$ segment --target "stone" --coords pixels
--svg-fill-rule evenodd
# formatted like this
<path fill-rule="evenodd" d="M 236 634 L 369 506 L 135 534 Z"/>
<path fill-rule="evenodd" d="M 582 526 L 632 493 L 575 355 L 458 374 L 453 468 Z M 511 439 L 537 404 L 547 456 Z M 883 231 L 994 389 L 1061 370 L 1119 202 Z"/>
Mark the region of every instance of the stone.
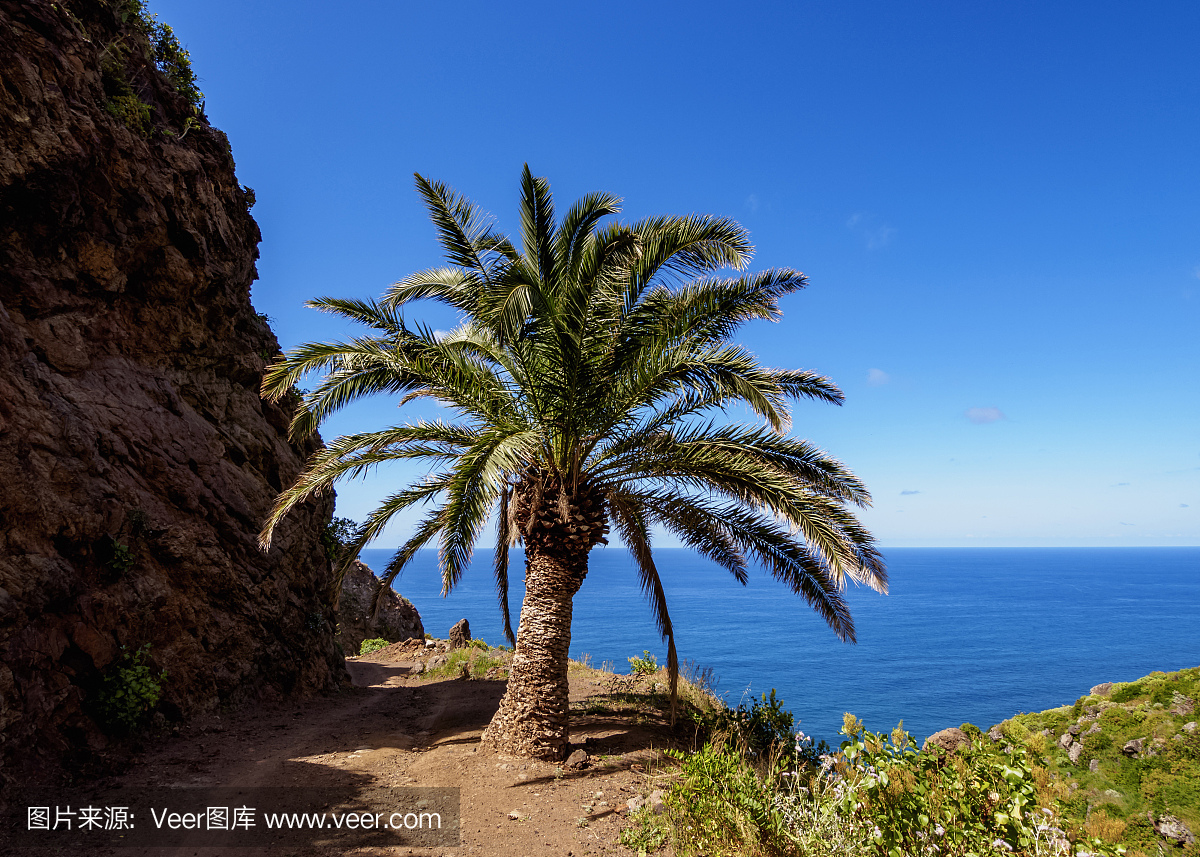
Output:
<path fill-rule="evenodd" d="M 1128 741 L 1122 748 L 1122 753 L 1133 758 L 1137 758 L 1143 751 L 1144 747 L 1144 739 L 1141 738 Z"/>
<path fill-rule="evenodd" d="M 343 578 L 338 605 L 339 644 L 348 656 L 358 655 L 363 640 L 381 638 L 391 642 L 423 638 L 425 633 L 420 616 L 415 607 L 389 587 L 383 591 L 377 608 L 373 613 L 372 605 L 381 585 L 381 580 L 368 566 L 357 560 L 348 568 Z"/>
<path fill-rule="evenodd" d="M 1082 728 L 1079 724 L 1073 724 L 1067 728 L 1067 733 L 1073 736 L 1077 736 L 1080 732 Z"/>
<path fill-rule="evenodd" d="M 1099 771 L 1100 765 L 1098 759 L 1091 759 L 1088 766 L 1090 772 L 1095 773 Z"/>
<path fill-rule="evenodd" d="M 935 751 L 940 753 L 945 752 L 950 753 L 955 751 L 961 746 L 969 744 L 969 738 L 959 727 L 951 727 L 940 731 L 929 736 L 922 745 L 922 751 Z"/>
<path fill-rule="evenodd" d="M 469 646 L 471 639 L 470 628 L 466 618 L 460 620 L 450 629 L 448 638 L 451 649 L 465 648 Z"/>
<path fill-rule="evenodd" d="M 1183 725 L 1182 730 L 1183 731 L 1191 734 L 1195 732 L 1197 727 L 1197 721 L 1191 721 Z"/>
<path fill-rule="evenodd" d="M 665 804 L 663 798 L 664 794 L 662 790 L 654 790 L 647 796 L 646 803 L 652 813 L 656 815 L 660 815 L 666 811 Z"/>
<path fill-rule="evenodd" d="M 1192 699 L 1178 692 L 1174 692 L 1171 705 L 1169 709 L 1170 712 L 1179 716 L 1185 716 L 1193 713 L 1195 705 Z"/>
<path fill-rule="evenodd" d="M 565 767 L 572 769 L 581 769 L 587 767 L 590 761 L 590 757 L 586 751 L 581 749 L 576 749 L 568 756 L 565 763 Z"/>
<path fill-rule="evenodd" d="M 1196 843 L 1195 837 L 1185 823 L 1173 815 L 1167 814 L 1159 817 L 1158 821 L 1154 823 L 1154 829 L 1162 836 L 1176 845 L 1185 846 Z"/>
<path fill-rule="evenodd" d="M 627 810 L 633 812 L 643 807 L 647 801 L 641 796 L 636 796 L 629 799 L 626 803 Z"/>
<path fill-rule="evenodd" d="M 0 790 L 53 774 L 53 768 L 104 763 L 105 730 L 90 715 L 95 692 L 120 651 L 148 646 L 148 666 L 167 671 L 158 710 L 171 723 L 221 707 L 335 690 L 350 683 L 335 642 L 332 568 L 320 539 L 334 507 L 332 491 L 302 503 L 278 527 L 270 550 L 261 550 L 256 539 L 278 493 L 293 482 L 321 439 L 288 440 L 295 399 L 272 403 L 259 396 L 265 367 L 280 352 L 277 339 L 249 299 L 260 235 L 237 177 L 228 139 L 179 95 L 147 54 L 147 41 L 120 4 L 81 0 L 66 7 L 46 0 L 1 3 L 0 221 L 0 485 L 0 614 Z M 105 80 L 114 75 L 133 82 L 134 96 L 150 106 L 152 127 L 143 135 L 106 110 Z"/>
<path fill-rule="evenodd" d="M 1068 758 L 1072 764 L 1077 764 L 1083 751 L 1083 744 L 1077 741 L 1068 748 Z"/>
<path fill-rule="evenodd" d="M 1099 723 L 1094 723 L 1087 731 L 1083 733 L 1084 737 L 1096 734 L 1102 731 L 1102 728 Z"/>
<path fill-rule="evenodd" d="M 526 817 L 518 810 L 514 809 L 508 813 L 508 818 L 511 820 L 521 820 Z"/>
<path fill-rule="evenodd" d="M 1059 739 L 1057 743 L 1061 748 L 1066 749 L 1071 745 L 1075 737 L 1069 733 L 1064 733 Z"/>
<path fill-rule="evenodd" d="M 1113 687 L 1113 682 L 1105 682 L 1091 688 L 1088 695 L 1106 697 L 1111 694 Z"/>
<path fill-rule="evenodd" d="M 987 737 L 995 743 L 999 743 L 1004 737 L 998 726 L 993 726 L 987 733 Z"/>

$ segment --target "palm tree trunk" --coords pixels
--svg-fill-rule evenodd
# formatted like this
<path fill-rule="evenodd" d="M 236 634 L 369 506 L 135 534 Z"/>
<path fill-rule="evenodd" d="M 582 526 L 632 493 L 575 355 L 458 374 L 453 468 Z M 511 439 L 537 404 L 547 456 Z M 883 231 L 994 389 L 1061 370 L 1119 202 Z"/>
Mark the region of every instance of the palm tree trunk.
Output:
<path fill-rule="evenodd" d="M 551 551 L 527 543 L 525 593 L 507 687 L 497 712 L 482 736 L 483 745 L 502 752 L 554 761 L 566 758 L 569 744 L 569 723 L 568 651 L 571 637 L 572 600 L 587 573 L 587 551 Z"/>

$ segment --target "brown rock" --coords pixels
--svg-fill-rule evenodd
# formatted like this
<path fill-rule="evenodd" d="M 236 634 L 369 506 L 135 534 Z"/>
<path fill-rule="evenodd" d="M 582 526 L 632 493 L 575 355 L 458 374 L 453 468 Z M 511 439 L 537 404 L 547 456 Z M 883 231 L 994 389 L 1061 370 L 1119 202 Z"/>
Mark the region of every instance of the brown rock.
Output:
<path fill-rule="evenodd" d="M 930 735 L 922 746 L 922 751 L 938 750 L 936 751 L 954 752 L 961 746 L 969 744 L 969 738 L 960 728 L 951 727 Z"/>
<path fill-rule="evenodd" d="M 1113 687 L 1113 682 L 1105 682 L 1091 688 L 1088 695 L 1106 697 L 1111 694 Z"/>
<path fill-rule="evenodd" d="M 590 761 L 590 757 L 587 752 L 581 749 L 576 749 L 568 756 L 565 763 L 565 767 L 572 769 L 581 769 L 587 767 Z"/>
<path fill-rule="evenodd" d="M 146 55 L 114 3 L 74 0 L 69 7 L 47 0 L 0 0 L 0 80 L 0 485 L 0 692 L 0 789 L 65 758 L 83 762 L 102 741 L 89 702 L 121 645 L 132 651 L 147 643 L 153 670 L 168 670 L 160 708 L 171 719 L 248 699 L 334 688 L 346 675 L 334 647 L 331 570 L 319 539 L 332 510 L 333 496 L 314 498 L 283 522 L 268 553 L 254 539 L 278 492 L 293 480 L 318 441 L 288 442 L 289 410 L 259 398 L 264 365 L 279 351 L 277 341 L 249 301 L 259 238 L 224 135 L 204 122 L 181 134 L 193 111 Z M 152 133 L 138 133 L 106 110 L 105 74 L 122 76 L 151 111 Z M 102 54 L 125 67 L 101 72 Z"/>
<path fill-rule="evenodd" d="M 423 639 L 425 633 L 419 614 L 413 605 L 389 588 L 384 590 L 376 611 L 372 614 L 372 604 L 381 586 L 381 581 L 368 566 L 357 560 L 348 568 L 343 580 L 338 605 L 339 643 L 347 656 L 358 655 L 363 640 L 380 638 L 395 642 L 416 638 Z"/>
<path fill-rule="evenodd" d="M 448 638 L 451 649 L 465 648 L 470 645 L 471 637 L 470 630 L 468 621 L 465 618 L 460 620 L 450 629 Z"/>

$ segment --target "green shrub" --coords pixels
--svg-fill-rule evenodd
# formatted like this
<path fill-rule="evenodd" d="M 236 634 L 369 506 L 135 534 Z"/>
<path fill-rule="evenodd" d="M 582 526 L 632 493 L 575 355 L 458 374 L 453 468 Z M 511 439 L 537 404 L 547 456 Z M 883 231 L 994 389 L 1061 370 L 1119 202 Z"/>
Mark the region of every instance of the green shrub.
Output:
<path fill-rule="evenodd" d="M 382 649 L 391 644 L 388 641 L 382 638 L 364 639 L 360 647 L 359 655 L 365 655 Z"/>
<path fill-rule="evenodd" d="M 659 667 L 656 660 L 656 657 L 647 650 L 644 650 L 642 657 L 632 657 L 628 658 L 631 668 L 632 674 L 640 676 L 651 675 L 658 671 Z"/>
<path fill-rule="evenodd" d="M 347 518 L 334 517 L 326 526 L 322 532 L 321 541 L 327 556 L 332 563 L 339 563 L 345 560 L 347 553 L 351 550 L 359 535 L 360 527 L 355 521 Z"/>
<path fill-rule="evenodd" d="M 143 723 L 160 700 L 163 681 L 168 673 L 165 669 L 155 675 L 146 659 L 151 645 L 145 644 L 132 654 L 122 647 L 122 655 L 109 669 L 103 679 L 95 700 L 95 712 L 101 723 L 112 732 L 128 734 Z"/>
<path fill-rule="evenodd" d="M 667 754 L 681 761 L 680 778 L 663 798 L 672 830 L 672 840 L 678 855 L 778 853 L 795 842 L 788 825 L 788 818 L 777 803 L 776 769 L 761 774 L 748 762 L 742 748 L 719 739 L 690 754 L 668 750 Z"/>

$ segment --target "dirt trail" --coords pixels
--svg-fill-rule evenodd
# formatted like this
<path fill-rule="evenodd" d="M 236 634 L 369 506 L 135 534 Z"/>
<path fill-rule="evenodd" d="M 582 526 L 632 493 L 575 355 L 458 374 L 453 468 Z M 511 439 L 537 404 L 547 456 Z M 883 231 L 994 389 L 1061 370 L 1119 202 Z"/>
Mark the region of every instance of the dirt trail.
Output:
<path fill-rule="evenodd" d="M 415 661 L 384 652 L 348 661 L 355 687 L 339 695 L 204 719 L 146 749 L 125 775 L 107 779 L 88 797 L 100 800 L 123 789 L 199 787 L 350 787 L 356 791 L 395 786 L 445 786 L 461 788 L 461 845 L 443 848 L 294 846 L 265 849 L 231 848 L 111 848 L 63 849 L 60 854 L 109 854 L 122 857 L 214 857 L 219 854 L 330 855 L 496 855 L 501 856 L 630 854 L 617 843 L 627 799 L 655 788 L 650 774 L 661 747 L 672 746 L 668 729 L 654 718 L 600 713 L 574 716 L 571 739 L 592 755 L 591 765 L 582 771 L 485 752 L 479 744 L 482 731 L 499 705 L 505 682 L 473 679 L 422 679 L 414 674 Z M 571 672 L 573 702 L 605 694 L 604 674 L 580 668 Z"/>

